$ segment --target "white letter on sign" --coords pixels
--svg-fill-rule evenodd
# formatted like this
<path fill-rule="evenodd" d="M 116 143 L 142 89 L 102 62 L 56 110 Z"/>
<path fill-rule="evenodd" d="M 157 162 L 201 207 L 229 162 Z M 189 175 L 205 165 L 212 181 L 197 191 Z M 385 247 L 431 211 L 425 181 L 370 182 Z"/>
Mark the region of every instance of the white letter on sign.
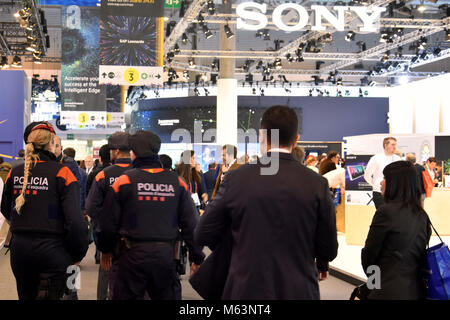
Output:
<path fill-rule="evenodd" d="M 325 31 L 326 29 L 322 24 L 322 17 L 329 21 L 337 31 L 344 31 L 345 21 L 345 12 L 348 8 L 345 6 L 335 6 L 332 8 L 338 12 L 337 18 L 324 6 L 316 5 L 312 5 L 310 9 L 315 10 L 315 25 L 311 27 L 312 30 L 319 31 Z"/>
<path fill-rule="evenodd" d="M 268 21 L 267 17 L 263 13 L 267 13 L 266 12 L 267 8 L 267 4 L 260 4 L 252 2 L 245 2 L 238 5 L 236 9 L 236 12 L 238 16 L 237 23 L 237 29 L 251 30 L 255 31 L 263 28 L 267 25 Z M 258 22 L 258 24 L 250 24 L 246 23 L 243 19 L 253 20 Z M 262 13 L 257 12 L 249 11 L 245 10 L 252 7 L 260 10 Z"/>
<path fill-rule="evenodd" d="M 381 12 L 385 12 L 387 8 L 383 7 L 376 7 L 372 8 L 372 14 L 370 17 L 367 13 L 367 8 L 362 6 L 358 6 L 356 7 L 350 7 L 350 10 L 354 11 L 357 14 L 364 24 L 364 25 L 360 30 L 360 31 L 367 32 L 377 32 L 379 28 L 379 24 L 375 27 L 374 24 L 375 20 L 379 21 L 379 19 Z"/>
<path fill-rule="evenodd" d="M 308 22 L 309 16 L 307 10 L 303 7 L 297 4 L 291 3 L 287 3 L 279 5 L 273 12 L 272 18 L 275 25 L 280 29 L 286 31 L 298 31 L 305 27 Z M 299 22 L 293 26 L 289 26 L 285 24 L 282 20 L 282 12 L 291 8 L 297 11 L 299 16 Z"/>

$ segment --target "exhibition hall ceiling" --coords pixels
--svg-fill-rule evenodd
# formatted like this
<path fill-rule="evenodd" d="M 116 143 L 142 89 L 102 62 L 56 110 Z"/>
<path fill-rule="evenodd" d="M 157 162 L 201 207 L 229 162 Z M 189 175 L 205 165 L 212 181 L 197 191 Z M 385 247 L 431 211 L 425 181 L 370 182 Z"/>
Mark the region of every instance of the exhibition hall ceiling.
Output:
<path fill-rule="evenodd" d="M 449 12 L 450 0 L 412 1 L 388 0 L 360 1 L 292 1 L 274 0 L 256 1 L 267 6 L 268 25 L 258 31 L 236 29 L 237 16 L 236 7 L 244 1 L 232 1 L 231 12 L 227 12 L 222 0 L 192 0 L 181 2 L 180 8 L 165 9 L 165 66 L 181 73 L 186 69 L 191 75 L 206 74 L 209 82 L 211 74 L 218 74 L 217 60 L 235 56 L 235 77 L 242 81 L 273 81 L 306 82 L 316 84 L 340 81 L 349 85 L 362 85 L 371 83 L 395 85 L 399 77 L 407 75 L 414 80 L 450 70 Z M 323 23 L 327 30 L 318 32 L 310 29 L 314 24 L 311 5 L 325 5 L 334 15 L 333 5 L 386 7 L 386 11 L 381 13 L 379 33 L 361 32 L 362 20 L 347 12 L 344 31 L 337 31 L 324 18 Z M 31 55 L 23 56 L 23 64 L 26 69 L 55 72 L 60 66 L 62 40 L 61 35 L 61 6 L 43 6 L 50 45 L 41 65 L 35 65 Z M 306 9 L 310 17 L 306 26 L 299 31 L 287 32 L 279 29 L 272 20 L 273 10 L 284 3 L 296 3 Z M 13 15 L 20 7 L 20 1 L 0 0 L 0 26 L 4 28 L 17 21 Z M 227 26 L 234 35 L 235 50 L 221 50 L 221 34 Z M 289 8 L 283 11 L 282 20 L 287 25 L 294 25 L 300 20 L 297 11 Z M 17 37 L 6 41 L 25 41 Z M 194 65 L 188 65 L 193 58 Z M 281 58 L 281 67 L 277 60 Z M 7 54 L 2 46 L 3 54 Z"/>

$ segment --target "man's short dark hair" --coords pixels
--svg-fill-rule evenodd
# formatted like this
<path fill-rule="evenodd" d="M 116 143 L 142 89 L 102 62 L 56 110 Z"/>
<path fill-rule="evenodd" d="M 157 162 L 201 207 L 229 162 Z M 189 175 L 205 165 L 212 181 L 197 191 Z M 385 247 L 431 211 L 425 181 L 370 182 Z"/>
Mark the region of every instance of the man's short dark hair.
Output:
<path fill-rule="evenodd" d="M 162 165 L 164 169 L 172 169 L 172 161 L 171 157 L 166 154 L 162 154 L 160 155 L 159 156 L 160 160 Z"/>
<path fill-rule="evenodd" d="M 435 157 L 429 157 L 427 161 L 427 162 L 431 163 L 435 162 L 433 163 L 437 163 L 437 161 Z"/>
<path fill-rule="evenodd" d="M 103 145 L 102 145 L 99 151 L 99 155 L 104 166 L 110 163 L 111 162 L 110 157 L 110 149 L 107 144 Z"/>
<path fill-rule="evenodd" d="M 232 154 L 235 160 L 237 157 L 237 147 L 229 144 L 222 146 L 222 150 L 225 150 L 226 149 L 227 154 L 231 155 Z M 234 153 L 231 153 L 231 149 L 232 151 Z"/>
<path fill-rule="evenodd" d="M 213 169 L 216 168 L 217 164 L 216 162 L 211 162 L 210 164 L 209 162 L 208 169 L 211 170 Z"/>
<path fill-rule="evenodd" d="M 75 159 L 76 151 L 74 148 L 69 147 L 65 149 L 64 148 L 63 154 L 74 159 Z"/>
<path fill-rule="evenodd" d="M 296 114 L 294 110 L 287 106 L 282 106 L 279 105 L 271 107 L 265 111 L 262 117 L 261 124 L 261 129 L 267 129 L 267 141 L 271 144 L 271 130 L 279 129 L 279 146 L 289 146 L 295 142 L 298 131 L 298 119 Z"/>
<path fill-rule="evenodd" d="M 25 155 L 25 151 L 26 150 L 22 149 L 20 151 L 19 149 L 18 156 L 18 157 L 22 157 L 22 159 Z"/>
<path fill-rule="evenodd" d="M 0 157 L 0 164 L 4 162 L 4 161 L 3 157 Z"/>
<path fill-rule="evenodd" d="M 331 159 L 330 160 L 335 157 L 339 154 L 337 151 L 330 151 L 327 156 L 327 159 Z"/>

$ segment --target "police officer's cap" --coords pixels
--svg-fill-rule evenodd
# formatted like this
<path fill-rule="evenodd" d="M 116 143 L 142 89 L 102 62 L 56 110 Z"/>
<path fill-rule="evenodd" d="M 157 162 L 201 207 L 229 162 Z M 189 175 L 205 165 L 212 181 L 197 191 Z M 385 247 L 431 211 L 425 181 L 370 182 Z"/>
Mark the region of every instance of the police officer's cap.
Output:
<path fill-rule="evenodd" d="M 130 147 L 134 154 L 138 157 L 149 157 L 158 154 L 160 149 L 161 143 L 160 137 L 150 131 L 139 130 L 133 135 L 129 136 Z"/>
<path fill-rule="evenodd" d="M 108 148 L 114 150 L 114 149 L 125 150 L 130 150 L 130 146 L 129 141 L 130 134 L 125 132 L 115 132 L 115 133 L 111 135 L 108 139 Z"/>
<path fill-rule="evenodd" d="M 38 122 L 33 122 L 29 124 L 26 128 L 24 132 L 24 141 L 26 145 L 27 143 L 28 137 L 32 131 L 37 130 L 47 130 L 55 134 L 55 131 L 52 125 L 49 123 L 45 121 L 40 121 Z"/>

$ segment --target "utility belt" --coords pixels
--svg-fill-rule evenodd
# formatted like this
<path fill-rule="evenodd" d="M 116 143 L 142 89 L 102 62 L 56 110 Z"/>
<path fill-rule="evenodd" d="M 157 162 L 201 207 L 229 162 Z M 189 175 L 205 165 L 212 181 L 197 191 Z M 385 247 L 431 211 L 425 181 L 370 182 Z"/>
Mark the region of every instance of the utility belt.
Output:
<path fill-rule="evenodd" d="M 117 242 L 116 247 L 113 253 L 113 254 L 115 258 L 119 258 L 121 255 L 138 246 L 146 243 L 159 244 L 170 246 L 172 246 L 173 245 L 175 240 L 161 240 L 157 239 L 153 240 L 147 240 L 133 239 L 125 237 L 121 237 Z"/>
<path fill-rule="evenodd" d="M 172 240 L 140 240 L 132 239 L 125 237 L 121 237 L 118 241 L 115 249 L 113 253 L 114 259 L 119 259 L 122 255 L 136 247 L 143 244 L 148 243 L 166 245 L 174 249 L 174 259 L 176 263 L 176 269 L 178 274 L 183 275 L 186 273 L 187 253 L 187 247 L 184 241 L 182 240 L 180 231 L 178 233 L 177 238 Z"/>

